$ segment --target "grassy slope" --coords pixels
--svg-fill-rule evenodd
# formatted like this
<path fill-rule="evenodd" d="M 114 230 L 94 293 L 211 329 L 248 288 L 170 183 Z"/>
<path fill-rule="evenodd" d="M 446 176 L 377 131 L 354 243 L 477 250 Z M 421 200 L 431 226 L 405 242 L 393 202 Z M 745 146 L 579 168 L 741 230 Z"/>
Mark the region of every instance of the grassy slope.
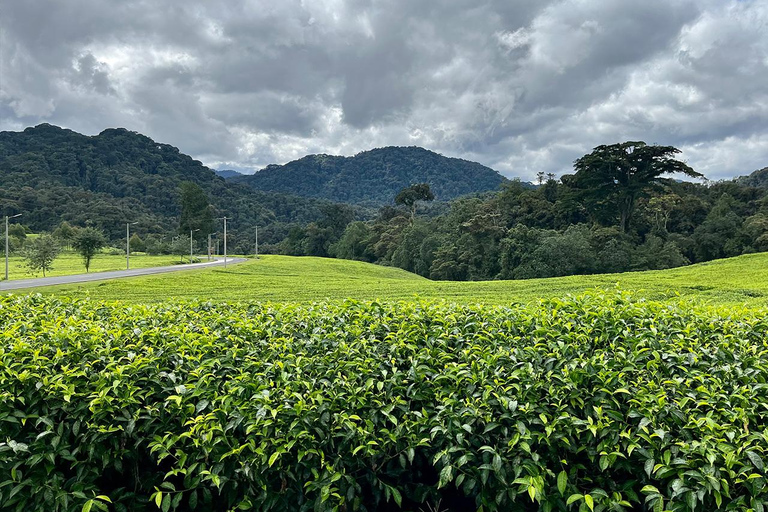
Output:
<path fill-rule="evenodd" d="M 594 288 L 631 290 L 647 298 L 661 299 L 679 296 L 720 304 L 768 305 L 768 252 L 715 261 L 671 270 L 513 281 L 461 282 L 434 282 L 401 270 L 351 261 L 304 257 L 271 256 L 230 267 L 182 273 L 46 288 L 38 291 L 78 297 L 87 296 L 98 299 L 143 302 L 159 301 L 168 298 L 206 299 L 235 301 L 254 300 L 279 302 L 352 299 L 406 299 L 414 297 L 495 304 L 532 301 L 541 298 L 577 293 Z"/>
<path fill-rule="evenodd" d="M 85 273 L 85 268 L 81 257 L 74 253 L 66 252 L 59 255 L 53 263 L 53 270 L 46 273 L 46 277 L 68 275 Z M 90 273 L 117 270 L 126 270 L 126 259 L 124 255 L 97 254 L 91 261 Z M 131 268 L 142 268 L 173 265 L 179 262 L 179 257 L 170 255 L 158 256 L 152 256 L 141 254 L 132 254 L 130 260 Z M 32 274 L 26 266 L 23 258 L 19 256 L 10 256 L 9 261 L 9 279 L 14 280 L 42 277 L 42 273 Z M 4 265 L 4 260 L 0 260 L 0 265 Z M 27 235 L 30 237 L 35 235 Z"/>

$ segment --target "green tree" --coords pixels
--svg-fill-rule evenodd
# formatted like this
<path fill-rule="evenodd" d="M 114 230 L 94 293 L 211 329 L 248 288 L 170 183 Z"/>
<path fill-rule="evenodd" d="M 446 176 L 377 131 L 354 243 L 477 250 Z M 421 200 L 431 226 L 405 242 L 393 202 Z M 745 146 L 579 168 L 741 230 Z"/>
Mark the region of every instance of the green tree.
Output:
<path fill-rule="evenodd" d="M 129 242 L 130 244 L 130 248 L 131 252 L 146 252 L 146 244 L 139 235 L 134 233 L 130 238 Z"/>
<path fill-rule="evenodd" d="M 77 230 L 72 242 L 72 246 L 77 253 L 82 257 L 87 272 L 89 271 L 91 260 L 98 252 L 102 248 L 106 245 L 106 239 L 103 233 L 97 229 L 90 227 L 85 227 Z"/>
<path fill-rule="evenodd" d="M 57 239 L 59 242 L 67 247 L 69 247 L 76 233 L 76 229 L 70 224 L 66 221 L 62 221 L 59 225 L 53 232 L 53 237 Z"/>
<path fill-rule="evenodd" d="M 190 242 L 187 233 L 187 237 L 181 235 L 173 239 L 171 243 L 170 248 L 172 254 L 180 256 L 180 261 L 183 262 L 183 258 L 189 255 L 190 251 Z"/>
<path fill-rule="evenodd" d="M 213 231 L 214 224 L 212 210 L 207 196 L 204 190 L 198 185 L 192 182 L 184 181 L 179 185 L 180 195 L 181 216 L 179 226 L 180 234 L 185 234 L 189 235 L 189 231 L 200 230 L 196 232 L 198 237 L 204 237 Z"/>
<path fill-rule="evenodd" d="M 618 212 L 620 229 L 625 233 L 628 229 L 637 199 L 650 188 L 661 181 L 661 175 L 679 173 L 692 177 L 704 177 L 686 164 L 673 157 L 681 152 L 676 147 L 668 146 L 648 145 L 644 142 L 630 141 L 618 144 L 598 146 L 590 153 L 576 160 L 574 166 L 576 173 L 568 179 L 568 184 L 580 191 L 580 197 L 586 207 L 602 219 L 611 218 L 614 212 Z"/>
<path fill-rule="evenodd" d="M 401 190 L 395 197 L 395 204 L 404 206 L 410 209 L 411 214 L 410 216 L 412 224 L 415 217 L 416 208 L 419 201 L 432 201 L 435 197 L 430 188 L 429 184 L 425 183 L 420 183 L 412 185 Z"/>
<path fill-rule="evenodd" d="M 26 266 L 34 273 L 42 271 L 44 278 L 47 271 L 52 270 L 52 264 L 58 255 L 60 250 L 55 238 L 50 235 L 42 235 L 26 243 L 24 254 L 24 258 L 26 262 Z"/>

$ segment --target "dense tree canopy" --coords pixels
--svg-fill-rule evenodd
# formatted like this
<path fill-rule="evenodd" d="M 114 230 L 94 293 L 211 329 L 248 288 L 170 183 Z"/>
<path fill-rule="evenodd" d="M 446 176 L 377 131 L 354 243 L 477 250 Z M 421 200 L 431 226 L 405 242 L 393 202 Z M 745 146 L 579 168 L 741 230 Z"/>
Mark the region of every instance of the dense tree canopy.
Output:
<path fill-rule="evenodd" d="M 671 146 L 648 145 L 643 142 L 630 142 L 598 146 L 590 153 L 576 160 L 574 167 L 577 173 L 567 179 L 568 184 L 579 192 L 579 196 L 586 208 L 602 221 L 609 219 L 618 211 L 621 232 L 626 232 L 638 198 L 654 185 L 658 184 L 661 176 L 669 174 L 682 174 L 692 177 L 704 177 L 686 164 L 672 157 L 681 151 Z"/>
<path fill-rule="evenodd" d="M 310 155 L 283 165 L 272 165 L 252 175 L 235 177 L 232 181 L 246 184 L 258 190 L 288 193 L 354 204 L 360 203 L 379 206 L 383 204 L 391 204 L 392 198 L 402 189 L 414 183 L 428 183 L 437 199 L 445 201 L 467 194 L 495 190 L 506 180 L 496 171 L 477 163 L 459 159 L 446 157 L 419 147 L 386 147 L 363 152 L 351 157 L 323 155 Z"/>

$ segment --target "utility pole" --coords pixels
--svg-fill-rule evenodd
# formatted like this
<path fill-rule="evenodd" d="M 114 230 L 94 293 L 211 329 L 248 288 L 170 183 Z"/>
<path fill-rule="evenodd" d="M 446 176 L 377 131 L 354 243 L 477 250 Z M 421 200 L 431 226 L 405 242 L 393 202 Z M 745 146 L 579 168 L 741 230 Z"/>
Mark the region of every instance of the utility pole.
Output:
<path fill-rule="evenodd" d="M 138 224 L 138 221 L 131 223 L 126 223 L 126 270 L 130 270 L 130 225 Z"/>
<path fill-rule="evenodd" d="M 211 243 L 211 234 L 210 232 L 207 236 L 207 242 L 208 240 L 207 249 L 207 261 L 210 261 L 211 259 L 212 246 Z"/>
<path fill-rule="evenodd" d="M 201 230 L 200 229 L 200 228 L 194 230 L 190 230 L 190 262 L 188 263 L 192 264 L 193 254 L 193 233 Z"/>
<path fill-rule="evenodd" d="M 16 218 L 22 215 L 21 213 L 11 216 L 5 216 L 5 280 L 7 281 L 9 278 L 9 219 Z"/>
<path fill-rule="evenodd" d="M 224 265 L 225 269 L 227 266 L 227 222 L 228 218 L 226 217 L 222 217 L 216 220 L 223 220 L 224 225 L 223 244 Z"/>
<path fill-rule="evenodd" d="M 258 226 L 256 226 L 256 232 L 255 230 L 256 235 L 255 248 L 255 259 L 259 259 L 258 242 Z"/>

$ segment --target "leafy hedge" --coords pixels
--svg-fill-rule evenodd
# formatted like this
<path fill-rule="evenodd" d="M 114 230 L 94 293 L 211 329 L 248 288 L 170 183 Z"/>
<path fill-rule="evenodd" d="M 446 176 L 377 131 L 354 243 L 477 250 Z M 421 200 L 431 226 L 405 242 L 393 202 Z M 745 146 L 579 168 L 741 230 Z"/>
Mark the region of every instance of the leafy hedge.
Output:
<path fill-rule="evenodd" d="M 768 312 L 681 307 L 637 301 L 622 295 L 586 296 L 526 306 L 493 307 L 408 303 L 360 303 L 297 305 L 176 304 L 137 306 L 33 297 L 0 299 L 0 510 L 83 510 L 439 510 L 763 510 L 768 501 L 765 461 L 768 455 Z"/>

